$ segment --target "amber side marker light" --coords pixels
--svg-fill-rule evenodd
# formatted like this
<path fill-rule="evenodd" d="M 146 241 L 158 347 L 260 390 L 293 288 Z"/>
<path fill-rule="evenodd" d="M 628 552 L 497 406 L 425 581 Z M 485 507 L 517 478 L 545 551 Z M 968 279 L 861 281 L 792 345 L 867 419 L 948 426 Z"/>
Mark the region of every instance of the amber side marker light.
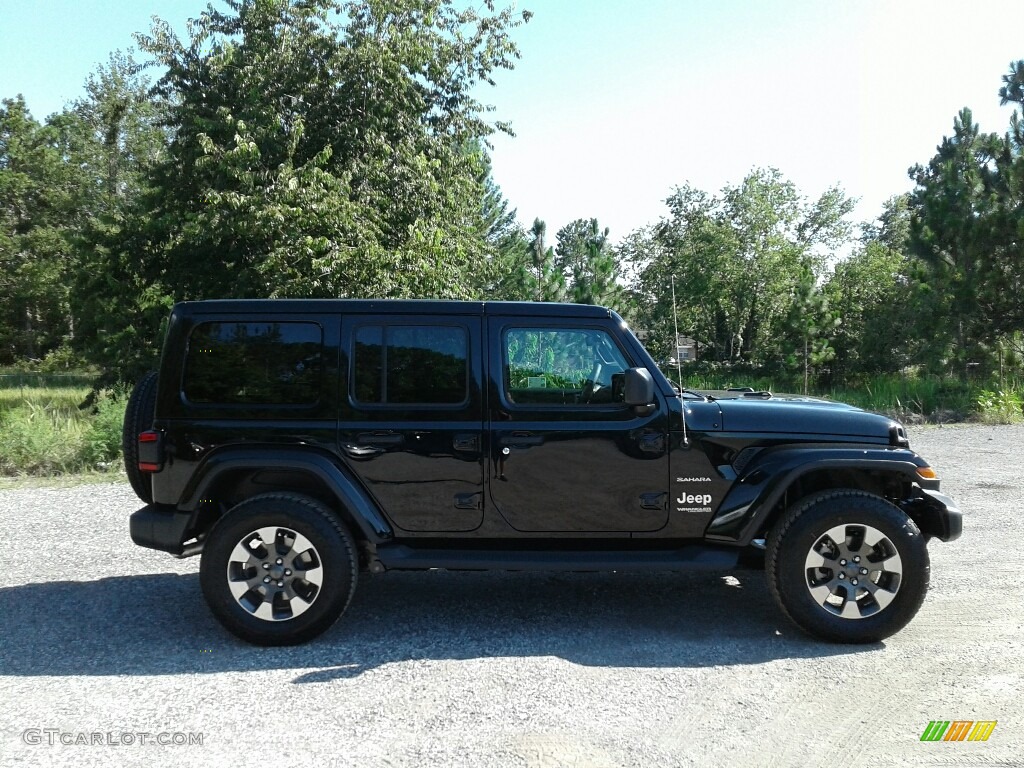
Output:
<path fill-rule="evenodd" d="M 938 476 L 934 469 L 929 466 L 923 467 L 917 467 L 916 471 L 918 475 L 924 479 L 934 480 L 938 478 Z"/>

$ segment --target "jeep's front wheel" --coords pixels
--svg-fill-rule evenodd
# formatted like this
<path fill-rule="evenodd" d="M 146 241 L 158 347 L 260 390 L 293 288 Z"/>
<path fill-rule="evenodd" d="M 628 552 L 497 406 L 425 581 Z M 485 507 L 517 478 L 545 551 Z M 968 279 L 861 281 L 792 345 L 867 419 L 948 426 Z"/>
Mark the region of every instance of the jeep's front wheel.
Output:
<path fill-rule="evenodd" d="M 873 494 L 855 490 L 833 490 L 811 495 L 784 514 L 769 537 L 766 558 L 767 575 L 771 592 L 785 614 L 805 632 L 830 641 L 850 643 L 876 642 L 899 631 L 917 614 L 928 588 L 930 568 L 925 539 L 915 523 L 896 506 Z"/>
<path fill-rule="evenodd" d="M 319 501 L 295 494 L 271 493 L 247 499 L 230 510 L 215 524 L 204 545 L 200 568 L 201 589 L 212 612 L 225 628 L 248 643 L 269 646 L 298 644 L 314 638 L 332 626 L 346 609 L 356 588 L 358 561 L 353 537 L 333 512 Z"/>

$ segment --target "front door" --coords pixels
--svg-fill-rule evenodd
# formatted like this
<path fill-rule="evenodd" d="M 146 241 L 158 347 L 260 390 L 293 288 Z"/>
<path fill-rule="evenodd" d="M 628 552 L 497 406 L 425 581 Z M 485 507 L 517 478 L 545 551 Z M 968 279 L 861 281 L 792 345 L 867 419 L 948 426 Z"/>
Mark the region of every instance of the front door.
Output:
<path fill-rule="evenodd" d="M 342 322 L 343 363 L 347 371 L 347 386 L 342 389 L 338 442 L 342 457 L 378 502 L 385 515 L 404 532 L 469 532 L 482 524 L 483 486 L 482 322 L 480 316 L 420 317 L 413 315 L 349 315 Z"/>
<path fill-rule="evenodd" d="M 668 456 L 666 407 L 660 400 L 653 413 L 642 415 L 623 402 L 624 372 L 635 363 L 607 329 L 566 320 L 493 316 L 488 317 L 489 361 L 489 495 L 497 510 L 512 527 L 523 532 L 622 533 L 658 530 L 667 523 Z"/>

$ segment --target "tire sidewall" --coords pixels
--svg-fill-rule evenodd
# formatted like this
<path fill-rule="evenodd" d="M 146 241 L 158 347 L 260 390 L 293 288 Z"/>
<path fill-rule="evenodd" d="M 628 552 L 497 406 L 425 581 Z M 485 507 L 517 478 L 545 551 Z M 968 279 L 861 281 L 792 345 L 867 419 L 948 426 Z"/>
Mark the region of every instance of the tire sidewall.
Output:
<path fill-rule="evenodd" d="M 141 471 L 138 466 L 138 434 L 152 428 L 155 413 L 158 373 L 154 371 L 147 374 L 137 382 L 128 399 L 122 429 L 122 449 L 125 471 L 133 490 L 142 501 L 149 504 L 154 500 L 150 475 Z"/>
<path fill-rule="evenodd" d="M 827 497 L 809 505 L 793 520 L 774 544 L 777 549 L 771 575 L 777 597 L 792 620 L 804 630 L 814 635 L 838 642 L 875 642 L 893 634 L 908 624 L 922 604 L 929 583 L 930 569 L 925 540 L 919 529 L 902 511 L 883 499 L 866 494 L 857 493 Z M 874 615 L 859 619 L 846 619 L 829 613 L 814 600 L 808 589 L 805 572 L 805 559 L 811 548 L 828 529 L 843 525 L 869 525 L 881 531 L 894 545 L 902 561 L 902 575 L 898 592 L 890 604 Z"/>
<path fill-rule="evenodd" d="M 233 508 L 216 524 L 205 542 L 200 567 L 200 579 L 204 598 L 217 619 L 231 632 L 242 639 L 260 645 L 289 645 L 304 642 L 320 634 L 332 625 L 345 610 L 354 592 L 357 574 L 354 544 L 351 536 L 327 508 L 311 500 L 300 501 L 290 496 L 256 497 Z M 292 619 L 269 621 L 257 618 L 239 604 L 228 587 L 227 570 L 231 554 L 237 544 L 250 533 L 267 526 L 286 528 L 304 535 L 317 550 L 324 573 L 319 593 L 307 610 Z"/>

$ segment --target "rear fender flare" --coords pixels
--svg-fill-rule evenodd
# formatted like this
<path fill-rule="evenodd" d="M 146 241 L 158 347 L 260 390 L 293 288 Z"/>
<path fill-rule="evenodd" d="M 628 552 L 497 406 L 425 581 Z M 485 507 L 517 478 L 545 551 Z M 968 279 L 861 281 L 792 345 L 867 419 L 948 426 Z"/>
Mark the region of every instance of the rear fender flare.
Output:
<path fill-rule="evenodd" d="M 196 513 L 202 500 L 208 497 L 210 489 L 229 473 L 274 470 L 294 472 L 310 476 L 327 488 L 337 504 L 347 512 L 361 537 L 375 545 L 393 538 L 393 529 L 372 498 L 330 454 L 319 450 L 299 448 L 282 450 L 280 446 L 269 448 L 249 447 L 224 449 L 212 452 L 197 469 L 177 505 L 180 510 Z"/>

